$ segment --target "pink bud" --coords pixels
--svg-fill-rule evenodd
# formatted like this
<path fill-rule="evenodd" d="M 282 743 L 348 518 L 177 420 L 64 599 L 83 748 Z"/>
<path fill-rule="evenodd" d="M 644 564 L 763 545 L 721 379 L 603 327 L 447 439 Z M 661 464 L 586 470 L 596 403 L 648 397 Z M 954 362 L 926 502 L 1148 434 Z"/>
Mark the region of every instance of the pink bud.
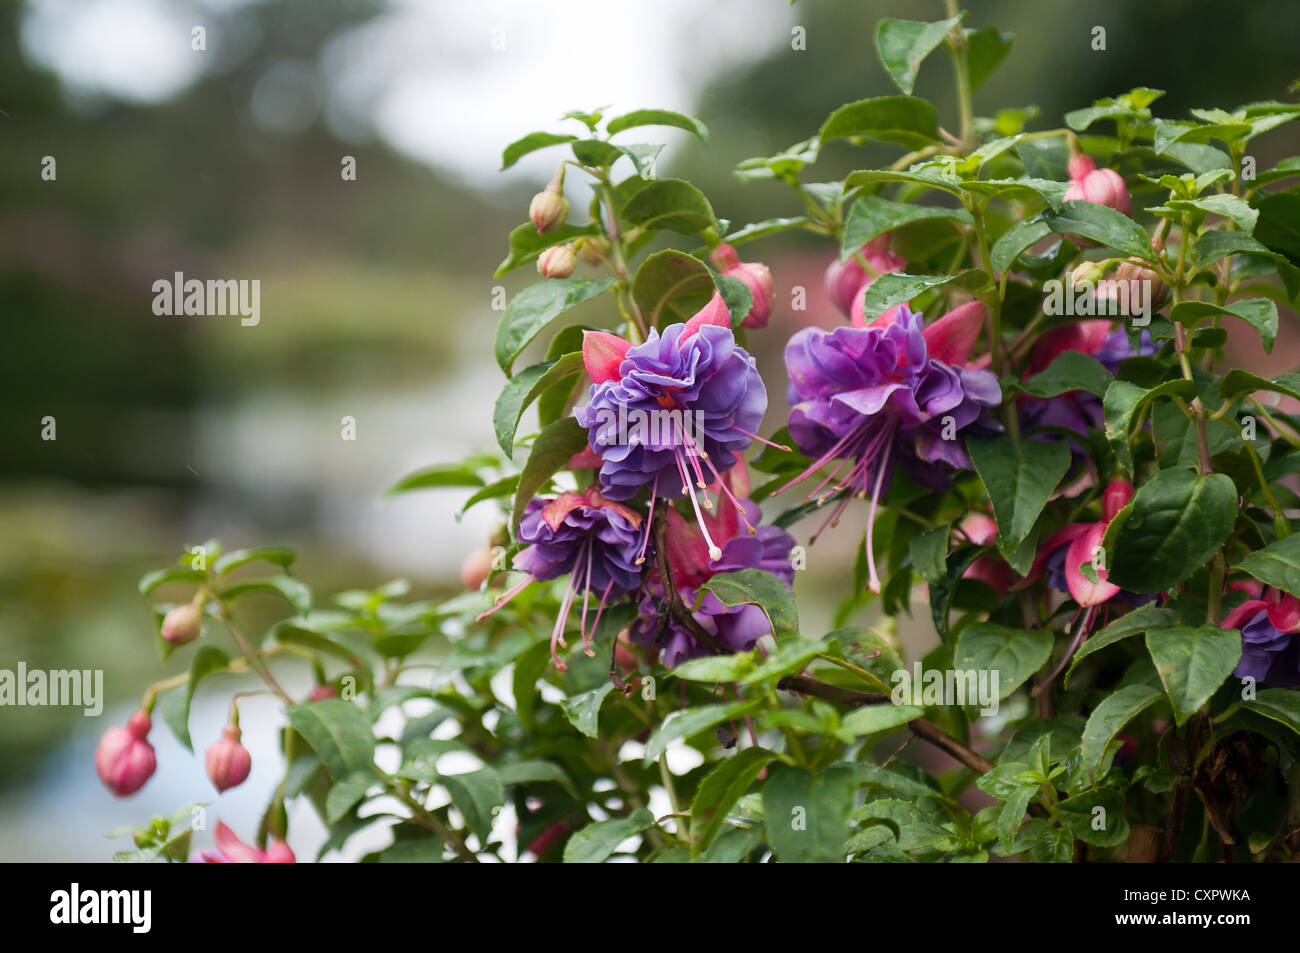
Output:
<path fill-rule="evenodd" d="M 485 545 L 471 551 L 464 559 L 461 566 L 461 580 L 466 589 L 473 590 L 478 590 L 491 574 L 492 566 L 492 556 L 491 549 Z"/>
<path fill-rule="evenodd" d="M 296 857 L 286 842 L 278 840 L 273 840 L 266 850 L 264 855 L 266 863 L 296 863 Z"/>
<path fill-rule="evenodd" d="M 146 739 L 151 727 L 151 718 L 142 710 L 133 714 L 125 727 L 115 726 L 108 729 L 102 737 L 95 756 L 96 770 L 102 782 L 116 797 L 126 797 L 138 791 L 156 770 L 156 757 L 153 748 Z"/>
<path fill-rule="evenodd" d="M 536 194 L 530 202 L 529 213 L 530 219 L 538 232 L 543 233 L 554 230 L 567 219 L 569 204 L 557 188 L 552 185 L 545 190 Z"/>
<path fill-rule="evenodd" d="M 715 291 L 711 299 L 704 307 L 685 323 L 685 327 L 679 339 L 679 346 L 682 346 L 704 326 L 709 325 L 730 328 L 730 316 L 721 294 Z"/>
<path fill-rule="evenodd" d="M 1068 174 L 1071 181 L 1080 181 L 1097 169 L 1095 161 L 1085 154 L 1079 154 L 1070 159 L 1068 165 Z"/>
<path fill-rule="evenodd" d="M 631 345 L 630 341 L 606 332 L 588 330 L 583 332 L 583 343 L 582 350 L 584 366 L 593 383 L 599 384 L 609 380 L 621 380 L 620 367 Z"/>
<path fill-rule="evenodd" d="M 850 313 L 850 325 L 857 328 L 874 327 L 887 327 L 898 320 L 906 306 L 905 304 L 896 305 L 875 316 L 868 323 L 865 311 L 865 296 L 870 286 L 870 281 L 861 287 L 851 306 Z"/>
<path fill-rule="evenodd" d="M 773 279 L 767 266 L 760 263 L 747 263 L 741 262 L 734 248 L 723 242 L 710 253 L 710 260 L 723 275 L 741 280 L 745 283 L 751 294 L 753 301 L 752 307 L 741 322 L 741 326 L 748 328 L 761 328 L 766 326 L 770 315 L 771 303 L 775 295 Z"/>
<path fill-rule="evenodd" d="M 959 527 L 971 543 L 978 546 L 985 546 L 992 545 L 996 537 L 997 529 L 997 523 L 992 517 L 977 511 L 973 511 L 960 521 Z"/>
<path fill-rule="evenodd" d="M 924 329 L 923 334 L 927 343 L 929 356 L 952 365 L 961 365 L 967 361 L 983 326 L 987 312 L 983 304 L 978 301 L 971 301 L 952 310 Z"/>
<path fill-rule="evenodd" d="M 577 258 L 572 244 L 562 244 L 545 249 L 539 256 L 537 263 L 537 271 L 546 278 L 567 278 L 571 276 L 576 268 Z"/>
<path fill-rule="evenodd" d="M 242 783 L 248 776 L 251 769 L 251 757 L 248 751 L 240 742 L 241 733 L 237 725 L 228 723 L 223 732 L 223 737 L 211 745 L 205 752 L 205 764 L 208 776 L 218 791 L 223 792 Z"/>
<path fill-rule="evenodd" d="M 337 690 L 331 685 L 325 684 L 321 684 L 314 687 L 309 695 L 309 701 L 314 702 L 337 697 Z"/>
<path fill-rule="evenodd" d="M 201 596 L 193 602 L 174 607 L 164 617 L 161 627 L 161 637 L 173 646 L 181 646 L 193 640 L 201 633 L 202 619 Z"/>
<path fill-rule="evenodd" d="M 1074 179 L 1064 195 L 1064 200 L 1079 200 L 1101 205 L 1115 209 L 1125 215 L 1130 215 L 1132 208 L 1131 197 L 1121 176 L 1112 169 L 1094 169 L 1081 178 Z"/>
<path fill-rule="evenodd" d="M 853 257 L 844 262 L 834 261 L 828 266 L 825 277 L 825 286 L 828 296 L 837 309 L 847 316 L 851 316 L 851 310 L 863 287 L 871 284 L 876 279 L 863 269 L 857 258 Z M 882 274 L 900 272 L 906 267 L 907 261 L 889 249 L 890 235 L 882 235 L 864 245 L 859 252 L 877 276 Z"/>
<path fill-rule="evenodd" d="M 1108 524 L 1123 507 L 1127 505 L 1134 495 L 1134 486 L 1128 481 L 1121 478 L 1110 483 L 1103 492 L 1102 508 L 1104 522 Z"/>

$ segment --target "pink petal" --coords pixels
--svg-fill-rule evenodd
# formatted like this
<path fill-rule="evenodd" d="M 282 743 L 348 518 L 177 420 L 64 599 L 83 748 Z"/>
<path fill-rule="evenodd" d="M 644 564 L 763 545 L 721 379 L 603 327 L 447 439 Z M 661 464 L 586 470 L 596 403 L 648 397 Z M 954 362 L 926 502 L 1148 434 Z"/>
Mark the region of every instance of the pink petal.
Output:
<path fill-rule="evenodd" d="M 689 339 L 697 333 L 703 325 L 713 325 L 726 328 L 731 326 L 729 313 L 720 293 L 715 291 L 711 299 L 704 307 L 685 323 L 685 328 L 679 340 L 679 346 L 684 346 Z"/>
<path fill-rule="evenodd" d="M 1104 523 L 1094 523 L 1089 525 L 1087 532 L 1073 541 L 1067 551 L 1064 568 L 1068 587 L 1071 595 L 1080 606 L 1090 606 L 1105 602 L 1119 592 L 1120 588 L 1106 581 L 1107 571 L 1103 568 L 1096 570 L 1097 582 L 1090 581 L 1081 571 L 1082 565 L 1091 563 L 1105 533 L 1106 527 Z"/>
<path fill-rule="evenodd" d="M 1123 507 L 1127 505 L 1134 495 L 1134 486 L 1127 480 L 1120 479 L 1111 482 L 1104 491 L 1102 504 L 1104 521 L 1108 524 Z"/>
<path fill-rule="evenodd" d="M 630 341 L 606 332 L 588 330 L 583 332 L 583 342 L 582 351 L 584 365 L 593 382 L 597 384 L 610 380 L 617 380 L 621 378 L 620 367 L 631 345 Z"/>
<path fill-rule="evenodd" d="M 1269 606 L 1268 617 L 1271 624 L 1281 632 L 1292 633 L 1300 630 L 1300 600 L 1289 594 L 1285 594 L 1280 601 Z"/>
<path fill-rule="evenodd" d="M 1261 610 L 1265 610 L 1270 607 L 1270 603 L 1260 599 L 1248 600 L 1229 612 L 1221 622 L 1221 628 L 1230 629 L 1239 629 L 1246 622 L 1252 618 Z"/>
<path fill-rule="evenodd" d="M 985 306 L 980 301 L 971 301 L 952 310 L 940 318 L 924 330 L 929 356 L 952 365 L 961 365 L 967 360 L 983 326 L 986 314 Z"/>

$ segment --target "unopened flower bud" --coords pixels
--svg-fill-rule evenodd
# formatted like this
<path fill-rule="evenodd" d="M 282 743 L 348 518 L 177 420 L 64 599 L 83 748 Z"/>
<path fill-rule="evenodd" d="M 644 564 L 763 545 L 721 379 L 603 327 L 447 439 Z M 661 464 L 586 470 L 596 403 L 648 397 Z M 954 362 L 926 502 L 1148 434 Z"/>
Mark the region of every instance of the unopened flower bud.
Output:
<path fill-rule="evenodd" d="M 461 580 L 466 589 L 473 590 L 478 590 L 491 574 L 492 568 L 492 553 L 490 547 L 483 546 L 471 551 L 464 559 L 461 566 Z"/>
<path fill-rule="evenodd" d="M 173 646 L 181 646 L 193 640 L 200 634 L 202 626 L 202 596 L 198 595 L 189 603 L 175 607 L 166 614 L 161 625 L 161 637 Z"/>
<path fill-rule="evenodd" d="M 1101 205 L 1114 209 L 1128 216 L 1132 209 L 1131 197 L 1122 177 L 1112 169 L 1098 169 L 1090 157 L 1080 155 L 1071 160 L 1069 167 L 1071 182 L 1064 196 L 1064 200 L 1079 200 Z"/>
<path fill-rule="evenodd" d="M 1122 479 L 1117 479 L 1108 484 L 1103 493 L 1102 508 L 1104 520 L 1108 523 L 1113 519 L 1115 515 L 1127 505 L 1134 495 L 1134 487 L 1129 481 Z"/>
<path fill-rule="evenodd" d="M 545 278 L 569 278 L 573 273 L 578 261 L 572 244 L 563 244 L 549 248 L 542 252 L 537 261 L 537 269 Z"/>
<path fill-rule="evenodd" d="M 240 740 L 241 734 L 237 725 L 231 723 L 226 726 L 223 732 L 223 737 L 208 747 L 205 753 L 205 764 L 208 776 L 219 793 L 239 785 L 247 778 L 251 768 L 251 756 Z"/>
<path fill-rule="evenodd" d="M 314 702 L 337 697 L 337 691 L 332 685 L 322 684 L 314 687 L 309 695 L 309 701 Z"/>
<path fill-rule="evenodd" d="M 554 181 L 544 190 L 536 194 L 531 201 L 529 209 L 530 219 L 538 232 L 543 233 L 553 230 L 566 221 L 569 210 L 569 203 L 562 193 L 562 183 L 558 184 Z"/>
<path fill-rule="evenodd" d="M 1085 287 L 1089 285 L 1094 285 L 1103 277 L 1105 269 L 1102 263 L 1093 261 L 1083 261 L 1070 274 L 1069 278 L 1071 287 Z"/>
<path fill-rule="evenodd" d="M 1168 288 L 1158 274 L 1136 262 L 1127 261 L 1120 264 L 1116 270 L 1115 277 L 1117 281 L 1129 282 L 1131 289 L 1134 282 L 1146 282 L 1149 287 L 1149 304 L 1152 309 L 1158 308 L 1162 304 L 1168 293 Z M 1131 292 L 1129 300 L 1133 300 Z"/>
<path fill-rule="evenodd" d="M 767 266 L 756 262 L 746 263 L 741 261 L 734 248 L 728 244 L 722 243 L 715 247 L 710 255 L 711 262 L 724 276 L 736 278 L 744 282 L 751 294 L 753 304 L 741 322 L 741 326 L 748 328 L 762 328 L 768 324 L 772 300 L 775 296 L 773 279 Z"/>
<path fill-rule="evenodd" d="M 95 768 L 102 782 L 116 797 L 126 797 L 138 791 L 156 770 L 156 757 L 152 745 L 146 740 L 151 727 L 151 717 L 142 710 L 132 715 L 125 727 L 113 726 L 104 733 L 95 755 Z"/>

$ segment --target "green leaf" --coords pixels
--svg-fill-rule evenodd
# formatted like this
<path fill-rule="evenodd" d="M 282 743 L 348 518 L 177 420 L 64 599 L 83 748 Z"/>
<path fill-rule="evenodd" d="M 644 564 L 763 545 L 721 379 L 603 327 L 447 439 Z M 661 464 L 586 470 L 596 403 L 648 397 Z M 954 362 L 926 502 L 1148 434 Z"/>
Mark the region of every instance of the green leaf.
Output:
<path fill-rule="evenodd" d="M 765 765 L 774 757 L 773 753 L 759 747 L 748 747 L 724 760 L 700 782 L 690 807 L 690 835 L 692 856 L 698 856 L 714 839 L 726 818 L 728 812 L 740 797 L 747 792 Z"/>
<path fill-rule="evenodd" d="M 680 179 L 663 179 L 650 183 L 635 194 L 623 209 L 622 216 L 629 225 L 650 229 L 664 229 L 688 235 L 693 235 L 718 225 L 713 209 L 704 194 L 692 184 Z"/>
<path fill-rule="evenodd" d="M 895 83 L 903 93 L 910 95 L 913 91 L 917 73 L 921 63 L 944 39 L 953 28 L 961 21 L 961 17 L 929 23 L 885 17 L 878 21 L 875 32 L 875 46 L 881 61 Z"/>
<path fill-rule="evenodd" d="M 539 395 L 560 382 L 576 375 L 584 369 L 582 352 L 574 352 L 553 360 L 545 361 L 522 370 L 507 382 L 498 398 L 494 409 L 493 422 L 499 444 L 508 457 L 512 455 L 516 430 L 523 412 Z"/>
<path fill-rule="evenodd" d="M 262 560 L 287 569 L 294 562 L 295 554 L 287 549 L 271 547 L 257 547 L 229 552 L 222 555 L 213 564 L 213 572 L 219 576 L 254 561 Z"/>
<path fill-rule="evenodd" d="M 384 496 L 391 496 L 415 490 L 433 488 L 456 487 L 482 487 L 484 482 L 474 469 L 462 463 L 441 464 L 423 468 L 404 477 L 386 491 Z"/>
<path fill-rule="evenodd" d="M 1053 232 L 1045 221 L 1034 219 L 1019 222 L 1002 234 L 994 244 L 991 251 L 992 268 L 999 273 L 1008 271 L 1023 252 Z"/>
<path fill-rule="evenodd" d="M 1071 200 L 1063 203 L 1060 213 L 1045 213 L 1044 220 L 1051 230 L 1058 233 L 1082 236 L 1143 260 L 1155 261 L 1149 238 L 1143 228 L 1127 216 L 1111 208 L 1086 201 Z"/>
<path fill-rule="evenodd" d="M 1014 44 L 1015 35 L 990 26 L 975 30 L 965 30 L 967 49 L 967 60 L 970 77 L 972 92 L 978 91 L 987 79 L 1007 55 Z"/>
<path fill-rule="evenodd" d="M 792 592 L 778 577 L 764 570 L 750 568 L 732 572 L 717 573 L 700 586 L 700 592 L 712 592 L 725 606 L 756 605 L 762 609 L 772 626 L 772 632 L 778 642 L 798 636 L 798 612 Z"/>
<path fill-rule="evenodd" d="M 867 195 L 856 201 L 850 209 L 845 226 L 839 261 L 846 261 L 859 251 L 863 245 L 878 236 L 914 222 L 933 219 L 946 219 L 971 224 L 971 215 L 963 209 L 895 202 L 875 195 Z"/>
<path fill-rule="evenodd" d="M 605 698 L 614 688 L 612 682 L 606 681 L 593 689 L 565 699 L 561 701 L 561 708 L 571 724 L 587 737 L 594 738 L 598 736 L 598 717 L 601 706 Z"/>
<path fill-rule="evenodd" d="M 998 700 L 1009 696 L 1047 662 L 1051 655 L 1054 639 L 1053 633 L 1046 629 L 1015 629 L 988 622 L 971 624 L 959 635 L 953 658 L 953 666 L 957 671 L 998 672 Z M 966 705 L 979 704 L 977 699 L 967 698 Z"/>
<path fill-rule="evenodd" d="M 1023 440 L 1018 444 L 1005 436 L 992 438 L 967 438 L 966 447 L 978 474 L 989 492 L 998 526 L 996 544 L 1003 557 L 1010 559 L 1033 528 L 1044 506 L 1069 468 L 1070 452 L 1066 441 Z"/>
<path fill-rule="evenodd" d="M 494 818 L 493 810 L 505 803 L 505 788 L 492 768 L 485 767 L 475 771 L 456 775 L 442 775 L 439 780 L 449 793 L 455 806 L 464 817 L 468 828 L 485 843 L 491 831 Z"/>
<path fill-rule="evenodd" d="M 727 682 L 736 681 L 753 670 L 755 666 L 755 652 L 743 652 L 722 656 L 707 656 L 690 660 L 680 664 L 670 672 L 673 677 L 691 681 L 710 682 Z"/>
<path fill-rule="evenodd" d="M 1246 572 L 1267 585 L 1280 589 L 1295 596 L 1300 596 L 1300 534 L 1293 534 L 1270 544 L 1254 552 L 1235 564 L 1233 568 Z"/>
<path fill-rule="evenodd" d="M 647 766 L 655 761 L 667 748 L 671 742 L 679 738 L 690 738 L 716 725 L 751 713 L 762 705 L 761 698 L 682 709 L 672 712 L 652 734 L 647 742 L 642 762 Z"/>
<path fill-rule="evenodd" d="M 515 497 L 511 522 L 512 532 L 516 532 L 528 502 L 547 484 L 555 473 L 565 467 L 572 456 L 588 446 L 588 432 L 572 417 L 565 417 L 545 427 L 534 442 L 520 477 Z"/>
<path fill-rule="evenodd" d="M 850 740 L 858 737 L 896 728 L 924 715 L 924 708 L 910 705 L 879 704 L 859 707 L 841 720 L 840 731 L 842 740 Z"/>
<path fill-rule="evenodd" d="M 757 239 L 795 229 L 801 229 L 807 226 L 811 220 L 806 216 L 795 217 L 776 217 L 747 225 L 727 235 L 724 240 L 733 246 Z"/>
<path fill-rule="evenodd" d="M 555 783 L 562 787 L 573 797 L 577 797 L 576 791 L 569 776 L 561 766 L 555 762 L 538 759 L 533 759 L 497 765 L 495 771 L 501 783 L 508 786 L 544 782 Z"/>
<path fill-rule="evenodd" d="M 226 669 L 230 660 L 227 654 L 214 646 L 204 645 L 199 647 L 191 662 L 188 681 L 163 695 L 159 704 L 161 717 L 182 745 L 189 751 L 193 752 L 193 746 L 188 726 L 188 721 L 192 699 L 200 681 L 207 676 Z"/>
<path fill-rule="evenodd" d="M 548 279 L 529 286 L 521 291 L 510 301 L 499 323 L 495 343 L 495 356 L 500 367 L 508 374 L 516 357 L 546 325 L 570 309 L 603 293 L 613 286 L 615 279 L 595 280 L 580 278 Z"/>
<path fill-rule="evenodd" d="M 946 557 L 948 550 L 950 527 L 945 525 L 913 537 L 909 544 L 909 555 L 917 572 L 926 582 L 935 584 L 943 582 L 946 577 Z"/>
<path fill-rule="evenodd" d="M 1239 701 L 1214 720 L 1223 721 L 1238 709 L 1244 709 L 1254 712 L 1279 723 L 1300 735 L 1300 693 L 1292 689 L 1268 688 L 1259 691 L 1255 698 Z"/>
<path fill-rule="evenodd" d="M 676 127 L 690 132 L 702 142 L 708 143 L 709 134 L 706 125 L 696 118 L 677 112 L 660 109 L 644 109 L 632 112 L 610 120 L 606 128 L 611 135 L 630 128 L 654 125 Z"/>
<path fill-rule="evenodd" d="M 1145 684 L 1135 683 L 1120 688 L 1102 700 L 1089 716 L 1081 743 L 1081 761 L 1091 778 L 1098 781 L 1104 773 L 1103 766 L 1107 749 L 1118 733 L 1127 723 L 1152 704 L 1164 697 L 1162 693 Z"/>
<path fill-rule="evenodd" d="M 1142 405 L 1160 396 L 1178 396 L 1189 398 L 1196 395 L 1195 384 L 1180 378 L 1162 383 L 1153 388 L 1146 389 L 1127 381 L 1117 380 L 1110 384 L 1103 397 L 1103 406 L 1106 423 L 1106 436 L 1121 468 L 1128 473 L 1134 473 L 1133 459 L 1128 441 L 1134 418 Z"/>
<path fill-rule="evenodd" d="M 1124 813 L 1125 807 L 1123 794 L 1113 789 L 1084 791 L 1059 802 L 1056 808 L 1058 815 L 1075 838 L 1093 846 L 1104 848 L 1116 847 L 1126 842 L 1130 834 L 1130 827 Z M 1095 811 L 1099 807 L 1104 811 L 1100 815 Z"/>
<path fill-rule="evenodd" d="M 503 163 L 501 169 L 504 170 L 512 166 L 521 158 L 526 155 L 543 148 L 576 140 L 577 136 L 542 132 L 533 132 L 510 144 L 503 152 Z"/>
<path fill-rule="evenodd" d="M 194 584 L 200 584 L 206 581 L 208 575 L 203 571 L 186 568 L 172 568 L 152 571 L 142 576 L 138 583 L 138 590 L 143 597 L 151 594 L 154 589 L 166 583 L 180 582 Z"/>
<path fill-rule="evenodd" d="M 1159 593 L 1171 589 L 1208 564 L 1229 537 L 1237 516 L 1237 492 L 1231 479 L 1222 473 L 1200 476 L 1188 469 L 1176 468 L 1159 471 L 1138 489 L 1131 502 L 1112 519 L 1103 541 L 1108 558 L 1108 582 L 1137 593 Z"/>
<path fill-rule="evenodd" d="M 1244 200 L 1236 196 L 1224 193 L 1216 193 L 1191 199 L 1175 199 L 1168 202 L 1166 207 L 1181 211 L 1189 210 L 1219 215 L 1233 222 L 1245 233 L 1249 234 L 1254 230 L 1259 213 Z"/>
<path fill-rule="evenodd" d="M 1032 395 L 1044 398 L 1055 397 L 1065 393 L 1077 390 L 1089 391 L 1101 398 L 1115 377 L 1092 356 L 1079 351 L 1067 350 L 1058 355 L 1046 369 L 1028 379 L 1023 385 L 1023 389 Z"/>
<path fill-rule="evenodd" d="M 665 249 L 647 257 L 638 269 L 633 280 L 633 297 L 651 326 L 662 327 L 668 324 L 686 321 L 706 304 L 715 289 L 714 278 L 709 268 L 700 259 L 674 249 Z"/>
<path fill-rule="evenodd" d="M 785 863 L 843 863 L 849 832 L 849 819 L 855 805 L 857 790 L 857 773 L 851 764 L 835 764 L 814 775 L 800 768 L 782 766 L 775 770 L 764 784 L 762 798 L 768 842 L 779 861 Z"/>
<path fill-rule="evenodd" d="M 988 282 L 988 276 L 982 271 L 971 270 L 951 275 L 913 275 L 893 273 L 882 275 L 869 285 L 864 298 L 864 313 L 871 318 L 898 304 L 906 302 L 928 289 L 951 283 L 967 288 L 977 288 Z"/>
<path fill-rule="evenodd" d="M 292 708 L 288 713 L 290 724 L 308 743 L 320 758 L 336 781 L 360 773 L 373 773 L 375 741 L 370 722 L 355 704 L 339 699 L 328 699 Z"/>
<path fill-rule="evenodd" d="M 279 595 L 286 600 L 301 614 L 310 612 L 312 599 L 310 588 L 306 584 L 295 578 L 281 575 L 263 578 L 235 584 L 221 590 L 218 594 L 222 601 L 233 603 L 237 599 L 247 594 L 263 592 Z"/>
<path fill-rule="evenodd" d="M 1065 684 L 1067 688 L 1071 674 L 1080 661 L 1103 648 L 1136 634 L 1143 633 L 1155 628 L 1175 625 L 1178 621 L 1178 615 L 1171 610 L 1158 607 L 1152 603 L 1128 612 L 1090 637 L 1077 649 L 1065 674 Z"/>
<path fill-rule="evenodd" d="M 519 267 L 535 262 L 543 251 L 556 245 L 572 242 L 579 238 L 597 235 L 598 231 L 594 224 L 579 226 L 566 223 L 541 234 L 530 221 L 513 228 L 509 236 L 509 252 L 494 272 L 494 277 L 500 277 Z"/>
<path fill-rule="evenodd" d="M 824 653 L 827 649 L 826 640 L 811 641 L 800 638 L 793 639 L 778 647 L 777 651 L 763 661 L 755 668 L 738 679 L 741 684 L 750 685 L 775 681 L 787 675 L 800 672 L 818 655 Z"/>
<path fill-rule="evenodd" d="M 823 143 L 838 138 L 861 137 L 892 143 L 915 149 L 939 143 L 937 114 L 933 105 L 925 100 L 909 96 L 887 96 L 862 100 L 842 106 L 830 115 L 820 130 L 819 137 Z"/>
<path fill-rule="evenodd" d="M 651 812 L 643 808 L 638 808 L 627 817 L 592 823 L 573 834 L 566 843 L 563 856 L 564 863 L 600 863 L 613 854 L 620 844 L 652 827 L 656 821 Z"/>
<path fill-rule="evenodd" d="M 1174 305 L 1170 312 L 1170 320 L 1192 325 L 1204 318 L 1220 314 L 1228 314 L 1243 319 L 1258 331 L 1266 353 L 1271 353 L 1278 333 L 1278 313 L 1276 304 L 1267 297 L 1241 300 L 1222 305 L 1204 301 L 1184 301 Z"/>
<path fill-rule="evenodd" d="M 1146 635 L 1146 644 L 1171 703 L 1177 724 L 1182 725 L 1207 701 L 1232 672 L 1241 658 L 1242 644 L 1239 632 L 1234 629 L 1224 629 L 1214 625 L 1204 625 L 1194 629 L 1178 626 L 1150 629 Z"/>
<path fill-rule="evenodd" d="M 363 799 L 368 788 L 375 784 L 375 776 L 371 773 L 358 773 L 337 781 L 331 788 L 326 798 L 326 818 L 329 824 L 336 824 L 349 813 L 354 806 Z"/>

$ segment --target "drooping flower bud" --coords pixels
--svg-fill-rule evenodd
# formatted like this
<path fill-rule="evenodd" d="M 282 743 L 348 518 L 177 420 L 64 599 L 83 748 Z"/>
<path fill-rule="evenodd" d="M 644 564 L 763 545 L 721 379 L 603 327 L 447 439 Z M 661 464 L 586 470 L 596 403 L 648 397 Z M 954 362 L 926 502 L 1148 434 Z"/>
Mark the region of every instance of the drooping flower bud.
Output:
<path fill-rule="evenodd" d="M 1126 261 L 1117 267 L 1115 277 L 1116 282 L 1128 282 L 1130 287 L 1129 301 L 1137 300 L 1133 292 L 1136 291 L 1135 282 L 1146 282 L 1150 294 L 1144 296 L 1152 309 L 1158 308 L 1167 297 L 1168 287 L 1156 272 L 1134 261 Z"/>
<path fill-rule="evenodd" d="M 247 778 L 251 768 L 251 756 L 240 740 L 241 736 L 240 730 L 236 724 L 232 723 L 225 727 L 222 738 L 212 744 L 205 752 L 205 764 L 208 776 L 219 793 L 239 785 Z"/>
<path fill-rule="evenodd" d="M 1132 210 L 1131 198 L 1122 177 L 1112 169 L 1098 169 L 1094 161 L 1086 155 L 1078 155 L 1070 161 L 1069 167 L 1071 182 L 1064 196 L 1064 200 L 1079 200 L 1110 207 L 1128 216 Z"/>
<path fill-rule="evenodd" d="M 869 275 L 855 256 L 843 262 L 834 259 L 828 267 L 825 276 L 825 289 L 835 307 L 849 317 L 855 301 L 864 287 L 872 283 L 878 275 L 902 271 L 907 266 L 907 261 L 889 249 L 890 236 L 886 234 L 878 237 L 862 246 L 859 253 L 876 275 Z"/>
<path fill-rule="evenodd" d="M 142 709 L 133 714 L 125 727 L 115 726 L 108 729 L 102 737 L 95 756 L 95 768 L 102 782 L 116 797 L 126 797 L 138 791 L 156 770 L 156 757 L 152 745 L 146 740 L 151 727 L 151 717 Z"/>
<path fill-rule="evenodd" d="M 1074 288 L 1093 286 L 1104 277 L 1105 268 L 1102 263 L 1094 261 L 1083 261 L 1069 275 L 1070 286 Z"/>
<path fill-rule="evenodd" d="M 570 205 L 563 195 L 564 168 L 562 164 L 544 191 L 536 194 L 530 202 L 529 215 L 534 226 L 540 234 L 553 230 L 566 221 Z"/>
<path fill-rule="evenodd" d="M 720 243 L 710 254 L 710 260 L 716 269 L 725 276 L 739 279 L 744 282 L 751 294 L 753 301 L 752 307 L 741 322 L 743 328 L 761 328 L 766 326 L 770 317 L 771 303 L 775 296 L 774 283 L 769 269 L 764 264 L 742 262 L 734 248 L 728 244 Z"/>
<path fill-rule="evenodd" d="M 164 617 L 161 627 L 161 637 L 174 647 L 186 644 L 199 636 L 202 626 L 202 612 L 203 598 L 201 594 L 195 596 L 194 600 L 189 603 L 172 608 Z"/>
<path fill-rule="evenodd" d="M 320 684 L 313 688 L 308 697 L 311 702 L 319 701 L 337 697 L 338 693 L 334 686 L 327 684 Z"/>
<path fill-rule="evenodd" d="M 573 244 L 561 244 L 547 249 L 540 254 L 537 263 L 537 271 L 546 278 L 568 278 L 574 273 L 577 262 Z"/>

